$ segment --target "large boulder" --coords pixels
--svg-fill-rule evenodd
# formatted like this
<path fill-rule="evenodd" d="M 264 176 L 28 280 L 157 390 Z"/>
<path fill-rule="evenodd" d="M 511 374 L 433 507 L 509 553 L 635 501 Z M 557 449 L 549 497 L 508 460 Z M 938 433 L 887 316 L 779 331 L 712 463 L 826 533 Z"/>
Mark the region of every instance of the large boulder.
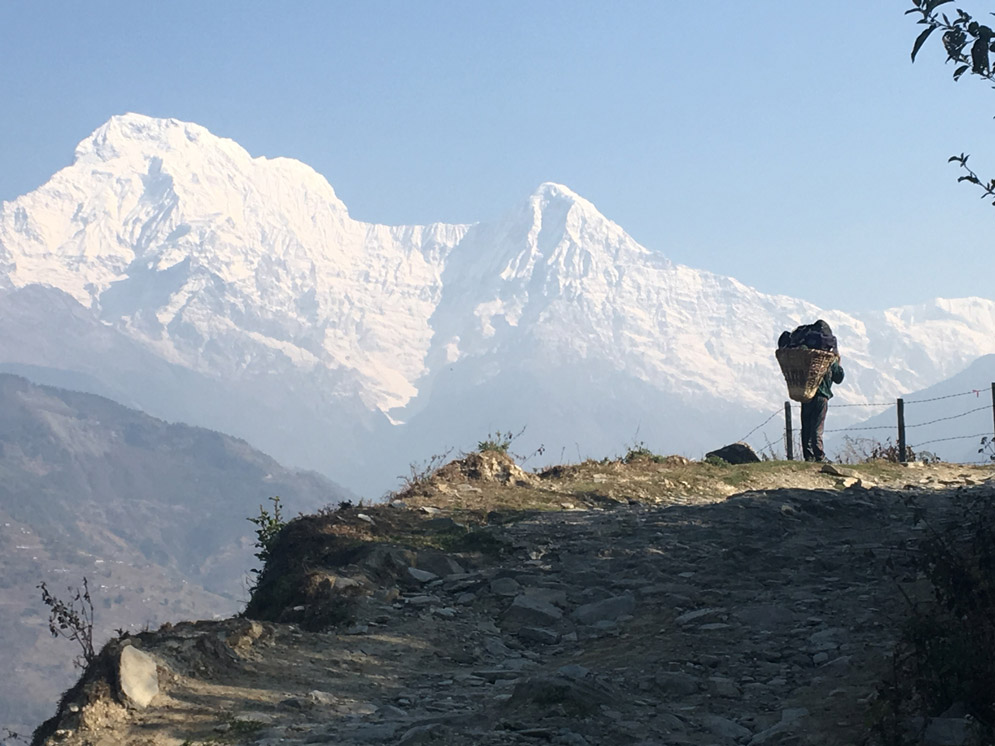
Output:
<path fill-rule="evenodd" d="M 143 709 L 148 706 L 159 691 L 157 668 L 156 662 L 151 656 L 131 645 L 127 645 L 121 649 L 119 660 L 118 678 L 121 695 L 126 702 L 135 708 Z"/>
<path fill-rule="evenodd" d="M 705 458 L 715 457 L 734 465 L 740 464 L 757 463 L 760 459 L 749 445 L 741 442 L 737 442 L 707 453 Z"/>

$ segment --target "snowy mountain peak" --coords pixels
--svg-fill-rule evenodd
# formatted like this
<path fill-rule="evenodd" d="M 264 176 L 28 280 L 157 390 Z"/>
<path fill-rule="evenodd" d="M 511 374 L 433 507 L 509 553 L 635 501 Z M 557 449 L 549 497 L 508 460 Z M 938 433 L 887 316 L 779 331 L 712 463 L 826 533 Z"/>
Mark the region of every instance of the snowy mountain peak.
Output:
<path fill-rule="evenodd" d="M 175 119 L 161 119 L 133 113 L 113 116 L 76 147 L 75 156 L 77 160 L 95 159 L 107 161 L 120 157 L 128 150 L 136 147 L 141 150 L 173 150 L 185 140 L 196 143 L 203 137 L 217 139 L 205 128 L 192 123 L 185 123 Z M 230 144 L 240 149 L 234 142 L 229 140 Z"/>
<path fill-rule="evenodd" d="M 91 166 L 96 163 L 114 166 L 130 175 L 135 169 L 152 168 L 174 174 L 182 182 L 187 175 L 198 185 L 201 172 L 222 171 L 227 177 L 233 174 L 256 181 L 290 180 L 298 193 L 303 189 L 317 194 L 337 210 L 347 214 L 347 210 L 325 178 L 304 163 L 290 158 L 253 157 L 235 141 L 215 135 L 203 126 L 174 119 L 156 118 L 134 113 L 113 116 L 76 147 L 74 166 Z"/>
<path fill-rule="evenodd" d="M 371 432 L 387 411 L 395 422 L 429 421 L 452 405 L 468 416 L 489 397 L 503 418 L 481 426 L 514 427 L 534 421 L 534 410 L 501 392 L 520 392 L 518 374 L 527 369 L 539 402 L 562 397 L 562 412 L 611 392 L 612 403 L 590 432 L 598 438 L 628 438 L 651 402 L 727 412 L 730 401 L 751 414 L 781 405 L 785 390 L 772 351 L 780 331 L 822 317 L 830 321 L 840 340 L 848 373 L 839 401 L 875 401 L 936 383 L 995 348 L 995 302 L 981 299 L 946 301 L 858 316 L 824 310 L 792 298 L 764 295 L 729 278 L 673 264 L 661 253 L 643 247 L 587 200 L 562 184 L 545 182 L 498 221 L 468 225 L 388 226 L 356 222 L 323 176 L 294 159 L 253 157 L 239 145 L 194 123 L 129 114 L 113 117 L 77 147 L 77 160 L 36 191 L 0 206 L 0 302 L 28 285 L 46 285 L 74 297 L 102 330 L 112 330 L 151 357 L 246 394 L 248 401 L 282 401 L 280 412 L 346 411 Z M 292 446 L 264 423 L 231 429 L 280 454 L 318 447 L 311 440 Z M 29 357 L 20 341 L 0 349 L 0 361 L 64 366 L 63 358 Z M 92 367 L 101 376 L 113 376 L 114 361 Z M 281 414 L 285 434 L 298 430 L 290 415 Z M 37 313 L 47 319 L 52 311 L 39 302 Z M 226 427 L 206 416 L 198 424 Z M 656 415 L 661 434 L 670 431 Z"/>
<path fill-rule="evenodd" d="M 12 261 L 8 277 L 14 287 L 40 281 L 63 289 L 85 306 L 99 306 L 102 293 L 139 272 L 148 281 L 148 270 L 159 273 L 186 261 L 195 269 L 201 267 L 225 281 L 243 282 L 265 255 L 291 256 L 305 274 L 309 262 L 336 253 L 329 248 L 343 249 L 343 234 L 362 234 L 364 229 L 349 218 L 347 210 L 325 178 L 303 163 L 285 158 L 253 158 L 234 141 L 216 136 L 200 125 L 127 113 L 112 118 L 76 147 L 76 160 L 36 191 L 4 205 L 2 214 L 14 216 L 14 220 L 0 220 L 0 263 L 8 252 Z"/>
<path fill-rule="evenodd" d="M 577 228 L 583 223 L 604 224 L 622 232 L 620 228 L 601 213 L 595 205 L 564 185 L 552 182 L 545 182 L 539 186 L 529 198 L 527 202 L 537 224 L 552 221 L 563 221 L 563 227 Z M 571 219 L 567 220 L 568 215 Z"/>
<path fill-rule="evenodd" d="M 563 255 L 571 251 L 571 247 L 583 246 L 589 251 L 605 251 L 605 261 L 616 262 L 627 256 L 631 258 L 637 255 L 645 256 L 650 253 L 636 242 L 617 224 L 602 214 L 595 205 L 566 186 L 553 182 L 545 182 L 539 186 L 527 201 L 527 209 L 531 216 L 531 223 L 527 242 L 533 251 L 546 256 Z M 662 260 L 662 255 L 654 254 L 655 261 Z"/>
<path fill-rule="evenodd" d="M 544 182 L 538 186 L 531 198 L 543 200 L 554 200 L 559 199 L 574 202 L 582 202 L 592 206 L 593 205 L 568 187 L 562 184 L 554 182 Z"/>

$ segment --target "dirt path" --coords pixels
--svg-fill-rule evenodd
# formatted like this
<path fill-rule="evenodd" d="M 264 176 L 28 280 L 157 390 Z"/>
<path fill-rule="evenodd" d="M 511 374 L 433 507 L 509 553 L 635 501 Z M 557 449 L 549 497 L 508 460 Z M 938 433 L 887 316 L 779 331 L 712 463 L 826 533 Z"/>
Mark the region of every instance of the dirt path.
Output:
<path fill-rule="evenodd" d="M 899 591 L 908 548 L 920 532 L 907 501 L 911 494 L 932 520 L 942 522 L 960 500 L 995 493 L 989 471 L 961 469 L 917 479 L 915 488 L 781 489 L 748 492 L 695 504 L 619 504 L 612 509 L 545 512 L 500 528 L 511 549 L 502 558 L 455 575 L 427 577 L 419 588 L 383 589 L 365 598 L 350 629 L 310 634 L 291 624 L 251 623 L 245 620 L 181 625 L 132 640 L 160 662 L 160 693 L 146 710 L 127 710 L 106 697 L 65 715 L 53 744 L 324 744 L 630 744 L 653 745 L 811 744 L 850 746 L 866 742 L 875 689 L 885 670 L 906 608 Z"/>

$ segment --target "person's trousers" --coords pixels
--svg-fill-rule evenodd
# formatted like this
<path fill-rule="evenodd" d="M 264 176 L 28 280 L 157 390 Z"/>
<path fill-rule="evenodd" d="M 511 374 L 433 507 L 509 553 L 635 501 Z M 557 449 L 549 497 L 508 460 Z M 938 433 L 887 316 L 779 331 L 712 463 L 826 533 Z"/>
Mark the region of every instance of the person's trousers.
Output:
<path fill-rule="evenodd" d="M 819 461 L 824 460 L 823 439 L 824 424 L 828 408 L 828 398 L 816 395 L 811 401 L 801 403 L 801 437 L 803 454 L 805 461 Z"/>

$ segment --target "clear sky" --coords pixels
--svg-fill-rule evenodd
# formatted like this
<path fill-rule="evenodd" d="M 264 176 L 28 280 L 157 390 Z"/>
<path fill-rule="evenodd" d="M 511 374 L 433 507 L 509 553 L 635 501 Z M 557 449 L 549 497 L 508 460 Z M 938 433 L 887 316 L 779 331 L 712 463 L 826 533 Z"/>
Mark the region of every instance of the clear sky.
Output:
<path fill-rule="evenodd" d="M 994 296 L 991 239 L 995 209 L 964 184 L 946 158 L 965 150 L 981 174 L 995 175 L 995 91 L 969 76 L 954 84 L 936 38 L 910 63 L 909 52 L 919 28 L 905 12 L 909 0 L 837 0 L 833 2 L 698 0 L 336 0 L 278 3 L 270 1 L 72 2 L 6 0 L 0 4 L 0 200 L 33 190 L 71 160 L 75 145 L 111 116 L 129 111 L 196 122 L 241 144 L 254 155 L 295 157 L 324 174 L 357 219 L 382 223 L 472 222 L 494 218 L 518 204 L 543 181 L 560 181 L 584 196 L 644 245 L 680 263 L 733 276 L 765 292 L 793 295 L 832 309 L 867 310 L 923 301 L 933 297 Z M 982 3 L 960 3 L 980 17 L 993 8 Z"/>

